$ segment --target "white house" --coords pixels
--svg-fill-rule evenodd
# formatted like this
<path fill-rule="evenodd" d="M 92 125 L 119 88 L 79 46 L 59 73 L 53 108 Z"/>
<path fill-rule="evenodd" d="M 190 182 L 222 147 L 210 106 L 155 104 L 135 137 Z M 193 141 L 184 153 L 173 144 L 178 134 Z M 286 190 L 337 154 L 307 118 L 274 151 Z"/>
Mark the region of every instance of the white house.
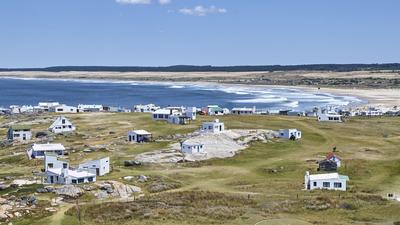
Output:
<path fill-rule="evenodd" d="M 69 167 L 69 163 L 66 161 L 60 160 L 58 157 L 58 155 L 53 153 L 47 152 L 44 157 L 44 171 L 47 171 L 48 169 L 61 168 L 68 169 Z"/>
<path fill-rule="evenodd" d="M 146 142 L 150 141 L 152 138 L 152 134 L 144 130 L 133 130 L 128 132 L 128 141 L 131 142 L 138 142 L 136 143 Z"/>
<path fill-rule="evenodd" d="M 152 116 L 153 120 L 160 121 L 160 120 L 164 121 L 168 121 L 171 114 L 172 115 L 179 115 L 181 114 L 177 111 L 170 109 L 159 109 L 152 113 Z"/>
<path fill-rule="evenodd" d="M 212 122 L 204 122 L 202 126 L 201 131 L 206 132 L 215 133 L 219 133 L 224 131 L 225 127 L 224 128 L 224 123 L 220 122 L 219 119 L 216 119 Z"/>
<path fill-rule="evenodd" d="M 332 161 L 336 163 L 337 167 L 340 167 L 341 165 L 341 158 L 337 156 L 337 155 L 332 152 L 331 152 L 326 156 L 326 160 Z"/>
<path fill-rule="evenodd" d="M 49 169 L 45 172 L 44 179 L 44 183 L 51 184 L 79 184 L 84 183 L 95 182 L 96 180 L 96 174 L 91 173 L 86 171 L 74 170 L 72 170 L 68 168 L 51 168 L 53 169 Z"/>
<path fill-rule="evenodd" d="M 103 105 L 93 105 L 79 104 L 78 107 L 78 112 L 98 112 L 103 111 Z"/>
<path fill-rule="evenodd" d="M 296 139 L 301 139 L 302 135 L 301 131 L 300 131 L 296 129 L 283 129 L 279 130 L 279 136 L 280 138 L 293 139 L 298 140 Z"/>
<path fill-rule="evenodd" d="M 189 123 L 191 119 L 189 117 L 181 115 L 170 115 L 168 121 L 169 123 L 174 124 L 180 124 L 182 125 L 187 124 Z"/>
<path fill-rule="evenodd" d="M 323 122 L 343 122 L 342 117 L 342 115 L 336 114 L 318 114 L 318 121 Z"/>
<path fill-rule="evenodd" d="M 191 120 L 196 120 L 197 110 L 197 108 L 195 107 L 186 107 L 185 109 L 185 113 L 184 113 L 186 117 L 187 117 Z"/>
<path fill-rule="evenodd" d="M 58 102 L 39 102 L 38 105 L 39 108 L 43 109 L 43 111 L 47 112 L 51 109 L 50 108 L 56 107 L 54 106 L 57 106 L 61 104 Z"/>
<path fill-rule="evenodd" d="M 68 106 L 64 104 L 62 104 L 60 105 L 54 106 L 49 109 L 49 112 L 62 113 L 76 113 L 78 112 L 78 108 L 73 106 Z"/>
<path fill-rule="evenodd" d="M 75 131 L 76 129 L 76 128 L 68 119 L 63 116 L 59 116 L 53 123 L 49 128 L 49 132 L 50 131 L 56 134 L 71 132 Z"/>
<path fill-rule="evenodd" d="M 181 150 L 183 153 L 190 154 L 197 154 L 204 153 L 204 144 L 201 143 L 196 141 L 187 140 L 181 143 Z"/>
<path fill-rule="evenodd" d="M 103 176 L 108 173 L 110 172 L 110 158 L 108 157 L 106 157 L 101 159 L 88 161 L 81 164 L 79 164 L 78 169 L 80 170 L 84 170 L 93 174 L 95 174 L 98 176 Z"/>
<path fill-rule="evenodd" d="M 64 146 L 61 144 L 38 144 L 34 143 L 31 148 L 27 150 L 28 157 L 31 159 L 34 158 L 42 158 L 44 157 L 46 153 L 53 153 L 57 155 L 64 155 L 65 150 L 66 150 Z"/>
<path fill-rule="evenodd" d="M 207 106 L 203 108 L 202 107 L 202 112 L 206 115 L 212 115 L 210 116 L 217 115 L 224 115 L 224 109 L 223 109 L 217 105 L 209 105 Z"/>
<path fill-rule="evenodd" d="M 241 107 L 243 108 L 234 108 L 231 110 L 231 114 L 242 115 L 251 115 L 256 113 L 256 108 L 255 106 L 251 108 Z"/>
<path fill-rule="evenodd" d="M 373 108 L 370 108 L 364 111 L 361 111 L 361 116 L 367 116 L 371 117 L 376 116 L 382 116 L 384 114 L 381 110 Z"/>
<path fill-rule="evenodd" d="M 96 174 L 103 175 L 109 172 L 109 157 L 103 159 L 87 162 L 79 165 L 78 169 L 76 170 L 71 169 L 69 163 L 65 161 L 61 160 L 54 154 L 50 154 L 46 153 L 44 160 L 44 177 L 43 182 L 49 184 L 76 184 L 92 182 L 96 182 Z"/>
<path fill-rule="evenodd" d="M 333 173 L 321 174 L 310 175 L 308 171 L 307 171 L 305 175 L 305 190 L 324 189 L 333 190 L 346 191 L 347 183 L 348 179 L 349 180 L 348 176 L 341 175 L 337 173 Z"/>
<path fill-rule="evenodd" d="M 139 104 L 141 105 L 135 105 L 133 109 L 134 113 L 135 112 L 150 113 L 155 111 L 159 109 L 160 109 L 160 107 L 155 105 L 156 104 L 151 104 L 143 105 Z"/>
<path fill-rule="evenodd" d="M 31 130 L 29 126 L 19 125 L 13 125 L 15 126 L 11 126 L 8 130 L 8 140 L 13 141 L 18 141 L 22 142 L 27 140 L 31 140 L 32 138 L 32 134 Z"/>
<path fill-rule="evenodd" d="M 24 106 L 12 105 L 10 107 L 11 114 L 29 113 L 33 113 L 34 111 L 34 107 L 32 106 L 22 105 Z"/>

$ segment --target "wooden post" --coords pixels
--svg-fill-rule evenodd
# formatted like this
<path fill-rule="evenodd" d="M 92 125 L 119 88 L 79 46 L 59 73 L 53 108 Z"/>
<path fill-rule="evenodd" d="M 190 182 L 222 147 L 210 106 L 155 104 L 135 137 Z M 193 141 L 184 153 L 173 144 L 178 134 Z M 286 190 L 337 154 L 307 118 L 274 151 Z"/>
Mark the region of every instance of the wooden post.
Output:
<path fill-rule="evenodd" d="M 79 199 L 77 199 L 76 202 L 77 213 L 79 224 L 82 225 L 81 216 L 81 214 L 79 204 Z"/>

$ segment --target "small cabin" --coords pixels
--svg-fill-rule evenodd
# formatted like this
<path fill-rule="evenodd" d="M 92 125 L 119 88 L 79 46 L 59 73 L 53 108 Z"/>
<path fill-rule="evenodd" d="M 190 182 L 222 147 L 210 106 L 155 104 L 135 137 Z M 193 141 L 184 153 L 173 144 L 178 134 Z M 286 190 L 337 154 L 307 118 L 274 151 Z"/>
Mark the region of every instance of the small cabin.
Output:
<path fill-rule="evenodd" d="M 294 140 L 301 139 L 302 135 L 301 131 L 300 131 L 296 129 L 283 129 L 279 130 L 279 137 L 282 138 Z"/>
<path fill-rule="evenodd" d="M 201 131 L 211 133 L 219 133 L 224 131 L 225 130 L 224 123 L 220 122 L 219 119 L 216 119 L 212 122 L 205 122 L 203 123 Z"/>
<path fill-rule="evenodd" d="M 324 189 L 331 190 L 346 191 L 347 186 L 347 182 L 350 178 L 347 176 L 341 175 L 337 173 L 333 173 L 319 174 L 312 175 L 307 171 L 304 178 L 305 180 L 305 190 Z"/>
<path fill-rule="evenodd" d="M 68 106 L 64 104 L 62 104 L 60 105 L 54 106 L 49 109 L 49 112 L 62 113 L 77 113 L 78 111 L 77 107 L 72 106 Z"/>
<path fill-rule="evenodd" d="M 67 133 L 72 132 L 76 130 L 76 128 L 67 118 L 63 116 L 60 116 L 56 118 L 56 119 L 53 123 L 49 128 L 49 132 L 50 131 L 56 134 Z"/>
<path fill-rule="evenodd" d="M 34 158 L 44 158 L 45 156 L 45 154 L 52 153 L 58 155 L 64 155 L 66 149 L 65 148 L 62 144 L 35 144 L 37 143 L 33 144 L 31 148 L 27 150 L 28 157 L 31 159 Z"/>
<path fill-rule="evenodd" d="M 234 108 L 231 110 L 231 114 L 240 115 L 251 115 L 256 113 L 256 108 L 255 106 L 251 108 L 242 107 L 244 108 Z"/>
<path fill-rule="evenodd" d="M 321 171 L 336 171 L 338 166 L 337 167 L 337 163 L 334 161 L 328 160 L 327 159 L 319 161 L 319 166 L 318 170 Z"/>
<path fill-rule="evenodd" d="M 195 141 L 188 140 L 181 143 L 181 149 L 182 153 L 191 154 L 199 154 L 204 153 L 204 144 L 201 143 L 196 141 Z"/>
<path fill-rule="evenodd" d="M 170 115 L 174 114 L 174 110 L 172 109 L 159 109 L 157 110 L 153 112 L 152 111 L 152 116 L 153 120 L 160 121 L 160 120 L 163 121 L 168 121 L 170 116 Z"/>
<path fill-rule="evenodd" d="M 16 126 L 11 126 L 8 130 L 7 136 L 8 140 L 13 141 L 18 141 L 22 142 L 24 141 L 31 140 L 32 138 L 32 134 L 31 129 L 29 126 L 19 125 L 14 125 Z"/>
<path fill-rule="evenodd" d="M 342 115 L 336 114 L 318 114 L 318 118 L 317 116 L 319 122 L 343 122 L 343 120 Z"/>
<path fill-rule="evenodd" d="M 177 124 L 184 125 L 189 124 L 191 119 L 190 118 L 190 117 L 179 115 L 170 115 L 168 121 L 169 123 L 173 124 Z"/>
<path fill-rule="evenodd" d="M 128 142 L 134 142 L 138 143 L 147 142 L 151 141 L 152 137 L 152 134 L 144 130 L 133 130 L 128 132 Z"/>

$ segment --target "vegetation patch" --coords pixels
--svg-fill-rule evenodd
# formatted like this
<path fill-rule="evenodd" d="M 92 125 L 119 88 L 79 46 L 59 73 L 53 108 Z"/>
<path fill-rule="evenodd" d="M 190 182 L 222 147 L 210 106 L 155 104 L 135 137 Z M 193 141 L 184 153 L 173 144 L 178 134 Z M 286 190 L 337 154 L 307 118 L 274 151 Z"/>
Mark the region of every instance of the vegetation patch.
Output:
<path fill-rule="evenodd" d="M 113 202 L 101 204 L 89 205 L 81 206 L 81 210 L 84 220 L 94 221 L 99 224 L 105 224 L 109 222 L 123 220 L 140 220 L 155 219 L 181 221 L 190 219 L 197 220 L 201 223 L 207 221 L 214 223 L 235 219 L 243 215 L 249 207 L 253 207 L 255 204 L 253 201 L 243 197 L 213 192 L 201 192 L 187 191 L 185 192 L 180 192 L 160 194 L 142 198 L 133 202 Z M 70 216 L 77 216 L 77 208 L 73 207 L 65 213 Z"/>

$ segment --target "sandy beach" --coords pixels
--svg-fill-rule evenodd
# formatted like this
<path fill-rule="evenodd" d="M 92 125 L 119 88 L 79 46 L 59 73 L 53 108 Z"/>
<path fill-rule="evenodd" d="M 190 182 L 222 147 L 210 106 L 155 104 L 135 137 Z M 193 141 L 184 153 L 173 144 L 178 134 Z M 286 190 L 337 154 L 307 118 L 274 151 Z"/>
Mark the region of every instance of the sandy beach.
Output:
<path fill-rule="evenodd" d="M 11 72 L 0 72 L 0 77 L 29 78 L 60 79 L 85 79 L 131 81 L 162 82 L 191 83 L 215 83 L 228 85 L 232 86 L 236 85 L 255 86 L 259 87 L 263 86 L 301 89 L 305 91 L 315 93 L 322 92 L 345 96 L 354 96 L 368 101 L 368 105 L 373 106 L 382 106 L 387 107 L 400 106 L 400 87 L 390 88 L 386 88 L 383 83 L 379 88 L 375 88 L 364 85 L 354 85 L 350 86 L 336 85 L 327 85 L 323 86 L 316 84 L 305 85 L 301 84 L 291 83 L 291 80 L 302 79 L 341 79 L 347 81 L 351 79 L 382 79 L 386 80 L 397 79 L 398 74 L 387 72 L 364 72 L 360 71 L 356 72 L 308 72 L 304 71 L 282 72 L 178 72 L 96 72 L 78 72 L 74 71 L 62 72 L 48 72 L 26 71 L 13 71 Z M 262 81 L 266 79 L 272 81 L 266 84 Z"/>

